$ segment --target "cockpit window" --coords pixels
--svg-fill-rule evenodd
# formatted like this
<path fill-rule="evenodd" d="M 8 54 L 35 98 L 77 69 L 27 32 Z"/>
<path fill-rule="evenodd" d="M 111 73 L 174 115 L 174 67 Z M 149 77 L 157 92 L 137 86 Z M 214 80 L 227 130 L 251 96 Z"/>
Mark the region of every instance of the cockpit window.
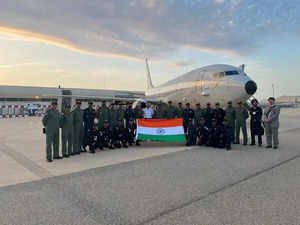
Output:
<path fill-rule="evenodd" d="M 237 71 L 225 71 L 226 76 L 239 75 L 239 72 Z"/>

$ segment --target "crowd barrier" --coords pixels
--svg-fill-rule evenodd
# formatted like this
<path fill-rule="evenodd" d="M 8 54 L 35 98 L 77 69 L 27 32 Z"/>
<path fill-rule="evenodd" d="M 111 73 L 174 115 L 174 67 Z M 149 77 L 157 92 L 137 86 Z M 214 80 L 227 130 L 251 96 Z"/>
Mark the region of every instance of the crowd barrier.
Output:
<path fill-rule="evenodd" d="M 48 105 L 41 105 L 39 104 L 34 108 L 24 105 L 1 105 L 0 108 L 0 119 L 19 118 L 23 118 L 32 116 L 33 117 L 41 117 L 45 114 L 48 107 Z"/>

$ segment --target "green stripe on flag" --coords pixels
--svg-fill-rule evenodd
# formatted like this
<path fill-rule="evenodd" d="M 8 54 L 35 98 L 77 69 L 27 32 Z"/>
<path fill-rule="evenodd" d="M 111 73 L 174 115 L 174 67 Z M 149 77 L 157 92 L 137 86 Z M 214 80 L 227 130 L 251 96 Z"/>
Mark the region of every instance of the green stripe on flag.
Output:
<path fill-rule="evenodd" d="M 174 142 L 186 142 L 186 139 L 184 134 L 176 135 L 152 135 L 142 134 L 138 134 L 137 140 L 148 140 L 157 141 Z"/>

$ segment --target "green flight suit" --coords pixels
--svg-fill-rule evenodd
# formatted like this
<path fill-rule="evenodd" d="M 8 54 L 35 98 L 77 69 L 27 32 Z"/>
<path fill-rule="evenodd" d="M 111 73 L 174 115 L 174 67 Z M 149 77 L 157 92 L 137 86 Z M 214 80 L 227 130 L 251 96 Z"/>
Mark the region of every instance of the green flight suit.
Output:
<path fill-rule="evenodd" d="M 113 128 L 116 124 L 117 126 L 118 118 L 118 110 L 116 109 L 111 108 L 110 111 L 110 127 Z"/>
<path fill-rule="evenodd" d="M 117 120 L 121 120 L 122 121 L 122 125 L 124 125 L 125 114 L 125 110 L 121 108 L 117 109 Z"/>
<path fill-rule="evenodd" d="M 98 125 L 99 131 L 102 127 L 103 128 L 104 121 L 107 120 L 110 122 L 110 109 L 106 106 L 102 106 L 102 107 L 98 109 L 97 113 Z"/>
<path fill-rule="evenodd" d="M 176 108 L 176 114 L 177 118 L 183 118 L 183 114 L 184 110 L 183 108 L 178 108 L 180 107 Z"/>
<path fill-rule="evenodd" d="M 239 144 L 240 142 L 240 129 L 242 129 L 243 137 L 243 144 L 246 145 L 248 141 L 247 130 L 246 125 L 246 121 L 249 117 L 249 114 L 247 109 L 243 107 L 240 109 L 241 108 L 236 108 L 235 112 L 236 122 L 236 143 Z"/>
<path fill-rule="evenodd" d="M 166 111 L 165 109 L 164 117 L 167 119 L 172 119 L 176 118 L 177 114 L 176 116 L 177 112 L 175 111 L 177 111 L 175 107 L 173 106 L 167 106 Z"/>
<path fill-rule="evenodd" d="M 225 111 L 225 116 L 228 121 L 228 124 L 229 126 L 232 130 L 231 141 L 234 142 L 235 142 L 235 137 L 236 127 L 236 123 L 235 108 L 233 107 L 227 107 Z"/>
<path fill-rule="evenodd" d="M 202 109 L 195 109 L 195 118 L 194 116 L 195 120 L 195 124 L 197 127 L 200 123 L 200 118 L 204 116 L 204 113 Z"/>
<path fill-rule="evenodd" d="M 134 113 L 135 119 L 142 119 L 143 117 L 143 112 L 142 108 L 138 107 L 137 106 L 134 110 Z"/>
<path fill-rule="evenodd" d="M 70 111 L 69 113 L 65 112 L 61 117 L 61 121 L 62 135 L 61 134 L 62 142 L 62 153 L 63 157 L 68 156 L 73 154 L 73 136 L 74 126 L 73 115 Z"/>
<path fill-rule="evenodd" d="M 158 119 L 163 119 L 164 117 L 164 112 L 161 107 L 159 107 L 155 110 L 153 118 Z"/>
<path fill-rule="evenodd" d="M 77 154 L 81 152 L 81 148 L 83 143 L 84 130 L 83 121 L 83 110 L 79 108 L 75 108 L 72 112 L 73 118 L 73 145 L 73 153 Z"/>
<path fill-rule="evenodd" d="M 55 158 L 59 157 L 59 131 L 60 113 L 55 109 L 49 109 L 44 117 L 43 116 L 42 122 L 46 130 L 46 156 L 47 160 L 52 160 L 52 146 L 53 148 L 53 157 Z"/>

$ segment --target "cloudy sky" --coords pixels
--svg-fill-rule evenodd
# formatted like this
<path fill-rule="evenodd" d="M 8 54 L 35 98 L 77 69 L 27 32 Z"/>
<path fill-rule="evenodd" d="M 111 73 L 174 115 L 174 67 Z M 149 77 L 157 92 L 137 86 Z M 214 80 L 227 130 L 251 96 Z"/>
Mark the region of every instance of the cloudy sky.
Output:
<path fill-rule="evenodd" d="M 258 97 L 264 97 L 272 94 L 272 84 L 274 84 L 276 95 L 287 95 L 300 94 L 300 0 L 135 0 L 0 0 L 0 84 L 40 86 L 56 86 L 90 88 L 98 88 L 136 90 L 145 90 L 145 65 L 143 59 L 149 57 L 154 84 L 160 84 L 192 69 L 211 64 L 225 63 L 235 65 L 246 64 L 246 71 L 259 85 Z"/>

